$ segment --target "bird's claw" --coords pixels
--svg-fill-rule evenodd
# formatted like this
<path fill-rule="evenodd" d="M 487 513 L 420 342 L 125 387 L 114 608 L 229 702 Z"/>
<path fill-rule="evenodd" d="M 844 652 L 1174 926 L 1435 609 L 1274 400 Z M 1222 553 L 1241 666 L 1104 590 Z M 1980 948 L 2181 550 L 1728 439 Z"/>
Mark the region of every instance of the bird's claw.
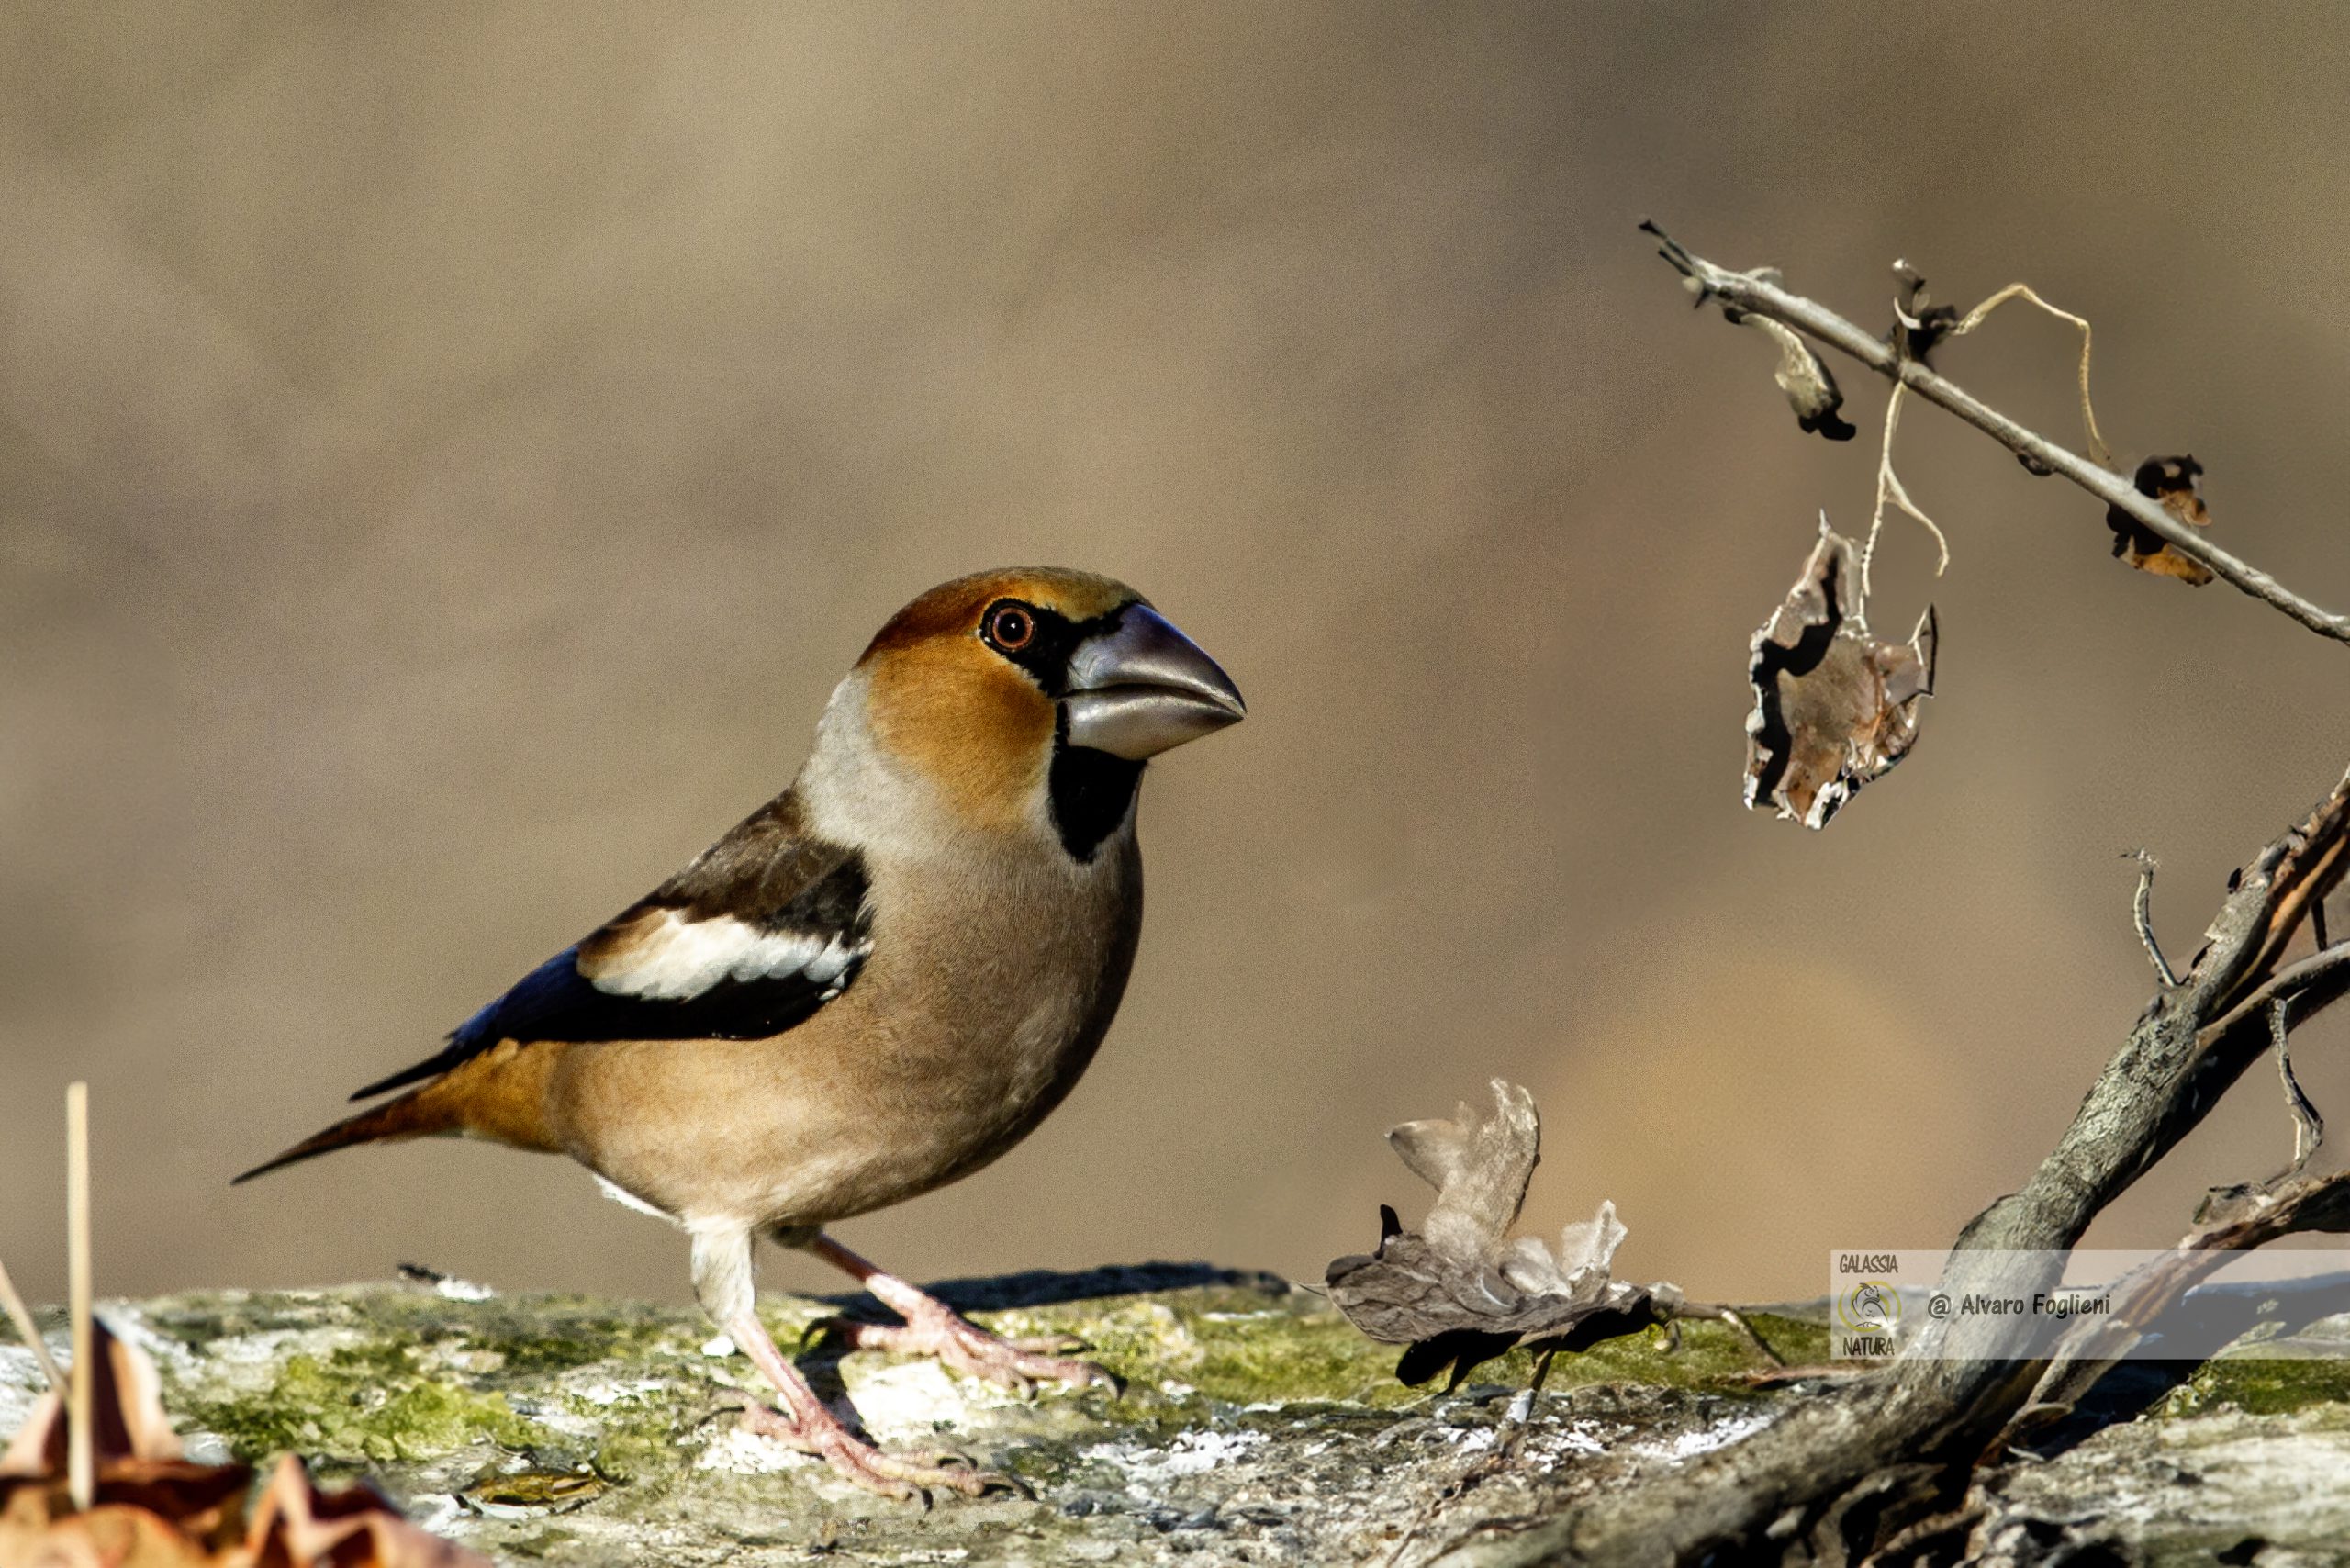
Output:
<path fill-rule="evenodd" d="M 743 1427 L 801 1452 L 823 1459 L 835 1474 L 867 1490 L 898 1501 L 919 1501 L 927 1508 L 930 1490 L 939 1487 L 976 1498 L 996 1490 L 1033 1496 L 1033 1492 L 1014 1476 L 979 1469 L 970 1456 L 954 1450 L 924 1450 L 891 1455 L 861 1439 L 838 1422 L 828 1418 L 804 1426 L 784 1412 L 755 1403 L 743 1411 Z"/>
<path fill-rule="evenodd" d="M 1054 1383 L 1079 1388 L 1100 1385 L 1115 1394 L 1123 1390 L 1118 1378 L 1099 1364 L 1055 1353 L 1073 1347 L 1066 1338 L 1013 1339 L 998 1336 L 943 1308 L 937 1315 L 919 1314 L 905 1325 L 879 1325 L 837 1318 L 827 1321 L 855 1348 L 934 1358 L 952 1371 L 1004 1385 L 1025 1397 L 1041 1383 Z"/>

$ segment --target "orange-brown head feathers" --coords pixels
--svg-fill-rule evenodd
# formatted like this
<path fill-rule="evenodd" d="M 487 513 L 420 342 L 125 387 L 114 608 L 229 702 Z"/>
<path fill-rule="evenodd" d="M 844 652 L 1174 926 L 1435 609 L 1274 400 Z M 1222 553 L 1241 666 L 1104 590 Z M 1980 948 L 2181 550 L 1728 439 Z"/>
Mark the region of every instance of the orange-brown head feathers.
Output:
<path fill-rule="evenodd" d="M 965 825 L 1001 829 L 1050 825 L 1086 854 L 1114 822 L 1072 830 L 1072 812 L 1124 814 L 1145 758 L 1238 720 L 1244 711 L 1237 691 L 1220 668 L 1128 587 L 1098 575 L 1056 568 L 1013 568 L 957 578 L 920 597 L 896 614 L 869 644 L 850 679 L 861 701 L 863 733 L 889 763 L 923 778 Z"/>

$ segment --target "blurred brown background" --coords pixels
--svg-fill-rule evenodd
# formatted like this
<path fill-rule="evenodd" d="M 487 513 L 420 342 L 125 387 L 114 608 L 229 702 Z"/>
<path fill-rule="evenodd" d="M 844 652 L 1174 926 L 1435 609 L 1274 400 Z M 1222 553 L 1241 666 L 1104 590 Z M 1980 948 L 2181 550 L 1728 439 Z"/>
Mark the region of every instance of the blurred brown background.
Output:
<path fill-rule="evenodd" d="M 1194 1255 L 1309 1277 L 1426 1199 L 1379 1136 L 1509 1074 L 1538 1090 L 1550 1136 L 1527 1220 L 1546 1232 L 1613 1195 L 1632 1229 L 1624 1265 L 1714 1297 L 1817 1293 L 1831 1246 L 1938 1245 L 2047 1147 L 2148 992 L 2122 851 L 2161 855 L 2156 916 L 2184 958 L 2229 868 L 2322 793 L 2350 757 L 2349 655 L 2220 586 L 2194 592 L 2114 565 L 2096 507 L 1923 408 L 1908 421 L 1900 467 L 1956 551 L 1940 584 L 1920 531 L 1892 525 L 1877 619 L 1905 629 L 1930 590 L 1945 626 L 1942 682 L 1916 756 L 1819 836 L 1738 809 L 1747 638 L 1801 565 L 1818 510 L 1864 525 L 1881 389 L 1843 372 L 1859 442 L 1798 437 L 1760 340 L 1694 313 L 1633 224 L 1651 214 L 1721 262 L 1763 263 L 1866 322 L 1885 319 L 1897 254 L 1964 304 L 2018 276 L 2096 321 L 2099 414 L 2125 456 L 2192 449 L 2225 543 L 2323 602 L 2346 607 L 2350 25 L 2335 7 L 2120 7 L 1083 6 L 412 6 L 140 2 L 0 12 L 0 1255 L 38 1296 L 62 1290 L 61 1086 L 94 1081 L 103 1289 L 337 1282 L 414 1260 L 502 1285 L 685 1295 L 681 1241 L 603 1200 L 568 1163 L 448 1143 L 349 1154 L 231 1193 L 226 1183 L 661 877 L 789 780 L 828 689 L 886 614 L 935 579 L 995 563 L 1080 563 L 1136 583 L 1236 672 L 1253 719 L 1156 768 L 1144 800 L 1153 907 L 1125 1013 L 1086 1084 L 1034 1140 L 979 1178 L 844 1233 L 913 1276 Z M 2289 1148 L 2285 1111 L 2260 1073 L 2096 1233 L 2109 1246 L 2166 1240 L 2206 1183 L 2266 1172 Z M 1963 381 L 2073 441 L 2070 331 L 2007 312 L 1941 359 Z M 2303 1076 L 2322 1108 L 2350 1113 L 2333 1019 L 2304 1037 Z M 772 1283 L 834 1288 L 813 1265 L 770 1255 Z"/>

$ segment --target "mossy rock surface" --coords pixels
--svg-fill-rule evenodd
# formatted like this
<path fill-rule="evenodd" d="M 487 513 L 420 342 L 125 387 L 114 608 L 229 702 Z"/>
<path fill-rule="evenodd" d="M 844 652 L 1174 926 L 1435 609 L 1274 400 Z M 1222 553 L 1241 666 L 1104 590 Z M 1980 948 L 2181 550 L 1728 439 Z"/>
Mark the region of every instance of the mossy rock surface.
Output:
<path fill-rule="evenodd" d="M 1540 1516 L 1599 1487 L 1620 1485 L 1756 1430 L 1801 1393 L 1756 1394 L 1750 1350 L 1713 1324 L 1690 1325 L 1677 1351 L 1654 1331 L 1558 1361 L 1521 1431 L 1507 1419 L 1532 1366 L 1522 1353 L 1489 1363 L 1449 1394 L 1402 1388 L 1393 1377 L 1396 1350 L 1364 1340 L 1317 1296 L 1269 1277 L 1181 1264 L 950 1283 L 941 1293 L 990 1326 L 1013 1334 L 1071 1334 L 1126 1381 L 1124 1392 L 1048 1390 L 1026 1400 L 922 1363 L 809 1343 L 796 1354 L 821 1391 L 845 1403 L 884 1446 L 953 1447 L 1025 1483 L 1035 1496 L 944 1497 L 931 1509 L 877 1499 L 835 1481 L 822 1466 L 739 1429 L 735 1412 L 762 1393 L 754 1371 L 691 1310 L 570 1296 L 481 1296 L 418 1283 L 285 1293 L 204 1293 L 110 1306 L 110 1318 L 156 1357 L 172 1415 L 197 1459 L 300 1453 L 329 1480 L 365 1475 L 422 1521 L 506 1562 L 765 1564 L 834 1555 L 857 1562 L 1335 1562 L 1427 1560 L 1490 1521 Z M 2253 1376 L 2211 1368 L 2137 1418 L 2095 1434 L 2009 1488 L 2003 1505 L 2021 1522 L 2103 1520 L 2166 1561 L 2215 1561 L 2247 1539 L 2315 1551 L 2291 1562 L 2349 1562 L 2350 1503 L 2350 1415 L 2338 1378 L 2313 1374 L 2298 1398 L 2293 1375 L 2268 1367 Z M 832 1312 L 879 1313 L 867 1298 L 768 1298 L 762 1313 L 788 1350 Z M 0 1434 L 13 1428 L 32 1396 L 32 1357 L 0 1346 Z M 2247 1515 L 2268 1505 L 2259 1465 L 2290 1465 L 2297 1505 L 2281 1527 Z M 1764 1317 L 1760 1327 L 1796 1361 L 1817 1358 L 1823 1332 L 1794 1317 Z M 2139 1506 L 2199 1463 L 2213 1472 L 2195 1507 Z"/>

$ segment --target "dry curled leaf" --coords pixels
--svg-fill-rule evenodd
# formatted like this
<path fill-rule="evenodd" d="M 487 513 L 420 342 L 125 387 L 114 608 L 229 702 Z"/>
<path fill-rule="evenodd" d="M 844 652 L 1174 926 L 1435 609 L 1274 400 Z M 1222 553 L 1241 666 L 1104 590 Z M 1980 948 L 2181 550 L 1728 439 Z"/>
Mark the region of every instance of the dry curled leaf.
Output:
<path fill-rule="evenodd" d="M 2119 508 L 2109 506 L 2106 521 L 2115 536 L 2112 554 L 2139 569 L 2199 586 L 2213 580 L 2212 570 L 2181 552 Z M 2173 457 L 2150 457 L 2140 465 L 2133 478 L 2134 487 L 2142 494 L 2158 500 L 2166 512 L 2182 524 L 2199 529 L 2209 527 L 2211 519 L 2199 490 L 2202 466 L 2191 454 Z"/>
<path fill-rule="evenodd" d="M 298 1459 L 285 1456 L 246 1521 L 252 1471 L 242 1464 L 209 1465 L 187 1462 L 162 1410 L 157 1371 L 142 1350 L 99 1322 L 93 1324 L 93 1432 L 96 1476 L 95 1505 L 84 1512 L 73 1509 L 65 1477 L 69 1420 L 55 1393 L 43 1395 L 0 1460 L 0 1568 L 24 1563 L 49 1568 L 490 1568 L 487 1560 L 408 1523 L 377 1495 L 361 1486 L 329 1495 L 315 1488 Z"/>
<path fill-rule="evenodd" d="M 1931 304 L 1925 280 L 1906 261 L 1897 260 L 1893 270 L 1903 295 L 1895 302 L 1896 322 L 1885 339 L 1907 358 L 1929 364 L 1932 351 L 1961 329 L 1962 314 L 1954 306 Z"/>
<path fill-rule="evenodd" d="M 1858 585 L 1852 544 L 1829 528 L 1823 513 L 1819 538 L 1787 598 L 1753 635 L 1749 674 L 1757 704 L 1746 721 L 1749 744 L 1744 800 L 1750 810 L 1770 803 L 1779 814 L 1818 830 L 1860 789 L 1888 772 L 1916 744 L 1919 700 L 1932 693 L 1939 633 L 1935 611 L 1930 605 L 1907 644 L 1886 644 L 1870 633 L 1849 606 Z"/>
<path fill-rule="evenodd" d="M 1773 340 L 1782 357 L 1773 378 L 1788 398 L 1802 431 L 1833 441 L 1848 441 L 1856 434 L 1856 428 L 1840 416 L 1843 398 L 1826 364 L 1790 329 L 1776 320 L 1755 314 L 1726 309 L 1725 316 L 1734 323 L 1756 328 Z"/>
<path fill-rule="evenodd" d="M 1388 1140 L 1411 1170 L 1438 1190 L 1436 1203 L 1418 1233 L 1404 1230 L 1392 1209 L 1382 1207 L 1382 1236 L 1376 1253 L 1336 1259 L 1326 1272 L 1330 1298 L 1356 1327 L 1374 1340 L 1410 1346 L 1397 1370 L 1404 1383 L 1420 1383 L 1449 1365 L 1457 1378 L 1480 1362 L 1522 1343 L 1575 1349 L 1667 1321 L 1680 1305 L 1680 1292 L 1671 1285 L 1639 1285 L 1610 1278 L 1611 1258 L 1627 1233 L 1606 1202 L 1592 1220 L 1566 1227 L 1556 1253 L 1536 1238 L 1507 1238 L 1539 1155 L 1539 1117 L 1529 1092 L 1498 1079 L 1492 1081 L 1494 1113 L 1483 1118 L 1464 1103 L 1451 1119 L 1405 1123 L 1390 1131 Z"/>
<path fill-rule="evenodd" d="M 1794 330 L 1778 321 L 1749 311 L 1723 300 L 1723 317 L 1732 324 L 1754 327 L 1772 339 L 1781 356 L 1774 379 L 1787 395 L 1804 431 L 1819 433 L 1830 441 L 1847 441 L 1856 434 L 1855 427 L 1841 418 L 1842 396 L 1826 364 Z M 1684 285 L 1699 306 L 1719 298 L 1686 249 L 1651 220 L 1643 219 L 1638 227 L 1661 241 L 1659 254 L 1683 274 Z M 1776 268 L 1760 267 L 1746 275 L 1776 284 L 1781 280 Z"/>

